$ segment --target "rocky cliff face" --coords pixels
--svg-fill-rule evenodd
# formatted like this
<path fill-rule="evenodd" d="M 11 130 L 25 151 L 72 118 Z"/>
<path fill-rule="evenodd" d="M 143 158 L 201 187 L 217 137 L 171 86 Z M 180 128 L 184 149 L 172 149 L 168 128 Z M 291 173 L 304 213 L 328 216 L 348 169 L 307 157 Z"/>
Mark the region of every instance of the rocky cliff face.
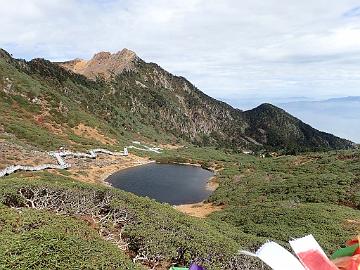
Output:
<path fill-rule="evenodd" d="M 134 70 L 136 63 L 139 59 L 135 53 L 127 49 L 124 49 L 114 54 L 109 53 L 111 52 L 100 52 L 94 55 L 92 59 L 87 61 L 82 59 L 75 59 L 70 61 L 64 62 L 58 64 L 63 67 L 76 73 L 81 74 L 85 76 L 90 79 L 96 79 L 96 77 L 102 77 L 106 79 L 126 71 Z"/>
<path fill-rule="evenodd" d="M 354 146 L 351 142 L 314 129 L 282 110 L 269 104 L 264 104 L 255 109 L 244 112 L 212 98 L 203 93 L 183 77 L 174 76 L 154 63 L 146 63 L 129 50 L 125 49 L 115 54 L 107 53 L 98 53 L 89 62 L 78 59 L 62 63 L 53 63 L 39 58 L 26 63 L 17 61 L 13 65 L 21 72 L 29 74 L 32 78 L 40 83 L 46 82 L 47 87 L 56 89 L 57 94 L 65 97 L 71 102 L 76 103 L 63 106 L 70 108 L 78 107 L 95 117 L 105 121 L 113 129 L 139 133 L 149 132 L 153 134 L 168 134 L 201 145 L 208 145 L 224 147 L 235 149 L 262 149 L 295 151 L 348 148 Z M 49 104 L 55 103 L 49 100 Z"/>

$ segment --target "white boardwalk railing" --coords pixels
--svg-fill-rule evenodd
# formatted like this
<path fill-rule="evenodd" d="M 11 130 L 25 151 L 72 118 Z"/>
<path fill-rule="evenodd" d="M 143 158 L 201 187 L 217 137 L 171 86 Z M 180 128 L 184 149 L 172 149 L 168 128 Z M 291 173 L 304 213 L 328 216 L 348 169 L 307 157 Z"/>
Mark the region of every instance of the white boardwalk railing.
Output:
<path fill-rule="evenodd" d="M 17 171 L 38 171 L 48 169 L 66 169 L 72 166 L 71 165 L 66 163 L 65 163 L 63 165 L 51 164 L 44 164 L 37 166 L 32 166 L 14 165 L 10 166 L 0 171 L 0 177 L 1 177 L 12 174 L 13 173 Z"/>
<path fill-rule="evenodd" d="M 163 149 L 156 147 L 149 147 L 145 145 L 141 145 L 141 143 L 136 141 L 134 141 L 131 143 L 142 146 L 142 148 L 140 148 L 136 146 L 130 145 L 132 146 L 128 146 L 129 149 L 134 149 L 144 151 L 154 152 L 157 153 L 161 153 L 161 150 Z"/>
<path fill-rule="evenodd" d="M 149 147 L 138 142 L 133 142 L 133 143 L 141 146 L 142 148 L 137 147 L 132 145 L 124 148 L 124 152 L 114 152 L 104 149 L 93 149 L 88 151 L 88 153 L 77 152 L 65 151 L 56 151 L 48 152 L 48 154 L 56 159 L 58 164 L 44 164 L 36 166 L 14 165 L 9 166 L 2 170 L 0 170 L 0 178 L 4 176 L 9 175 L 18 171 L 39 171 L 47 169 L 67 169 L 71 167 L 71 164 L 67 163 L 64 159 L 64 157 L 71 156 L 77 158 L 90 158 L 95 159 L 98 153 L 106 154 L 116 156 L 128 156 L 128 148 L 131 148 L 143 151 L 151 151 L 156 153 L 160 153 L 161 149 L 156 147 Z"/>

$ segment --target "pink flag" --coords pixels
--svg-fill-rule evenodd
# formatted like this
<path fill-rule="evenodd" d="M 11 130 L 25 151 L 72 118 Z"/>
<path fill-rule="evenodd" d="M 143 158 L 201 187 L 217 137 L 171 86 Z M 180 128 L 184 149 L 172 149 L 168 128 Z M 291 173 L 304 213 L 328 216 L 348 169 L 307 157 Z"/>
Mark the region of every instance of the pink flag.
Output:
<path fill-rule="evenodd" d="M 312 235 L 310 235 L 305 237 L 291 241 L 290 240 L 290 244 L 292 248 L 304 266 L 308 270 L 339 270 L 334 263 L 330 261 L 326 255 Z"/>

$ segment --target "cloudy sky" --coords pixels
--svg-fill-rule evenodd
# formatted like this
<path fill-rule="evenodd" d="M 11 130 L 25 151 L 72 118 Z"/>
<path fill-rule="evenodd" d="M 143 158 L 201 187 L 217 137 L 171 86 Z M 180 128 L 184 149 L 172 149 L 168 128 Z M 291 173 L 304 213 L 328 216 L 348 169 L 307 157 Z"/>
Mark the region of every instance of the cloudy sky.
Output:
<path fill-rule="evenodd" d="M 161 0 L 0 0 L 0 46 L 19 58 L 31 59 L 38 56 L 52 60 L 65 60 L 78 57 L 88 59 L 96 52 L 101 51 L 115 52 L 125 47 L 134 50 L 143 60 L 155 62 L 173 73 L 187 77 L 202 90 L 212 96 L 228 101 L 236 106 L 247 100 L 281 101 L 289 99 L 294 100 L 306 98 L 317 99 L 353 95 L 360 95 L 360 1 L 342 0 Z"/>

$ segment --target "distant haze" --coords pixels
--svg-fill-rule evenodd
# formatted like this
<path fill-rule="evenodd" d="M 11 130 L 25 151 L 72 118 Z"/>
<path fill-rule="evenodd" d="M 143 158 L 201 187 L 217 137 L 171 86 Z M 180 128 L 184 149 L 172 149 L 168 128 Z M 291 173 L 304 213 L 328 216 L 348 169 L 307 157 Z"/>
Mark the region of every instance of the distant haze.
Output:
<path fill-rule="evenodd" d="M 329 100 L 314 102 L 308 101 L 284 103 L 277 105 L 293 115 L 316 128 L 333 134 L 343 138 L 349 139 L 357 143 L 360 143 L 360 97 L 349 97 L 347 98 L 329 99 Z"/>

